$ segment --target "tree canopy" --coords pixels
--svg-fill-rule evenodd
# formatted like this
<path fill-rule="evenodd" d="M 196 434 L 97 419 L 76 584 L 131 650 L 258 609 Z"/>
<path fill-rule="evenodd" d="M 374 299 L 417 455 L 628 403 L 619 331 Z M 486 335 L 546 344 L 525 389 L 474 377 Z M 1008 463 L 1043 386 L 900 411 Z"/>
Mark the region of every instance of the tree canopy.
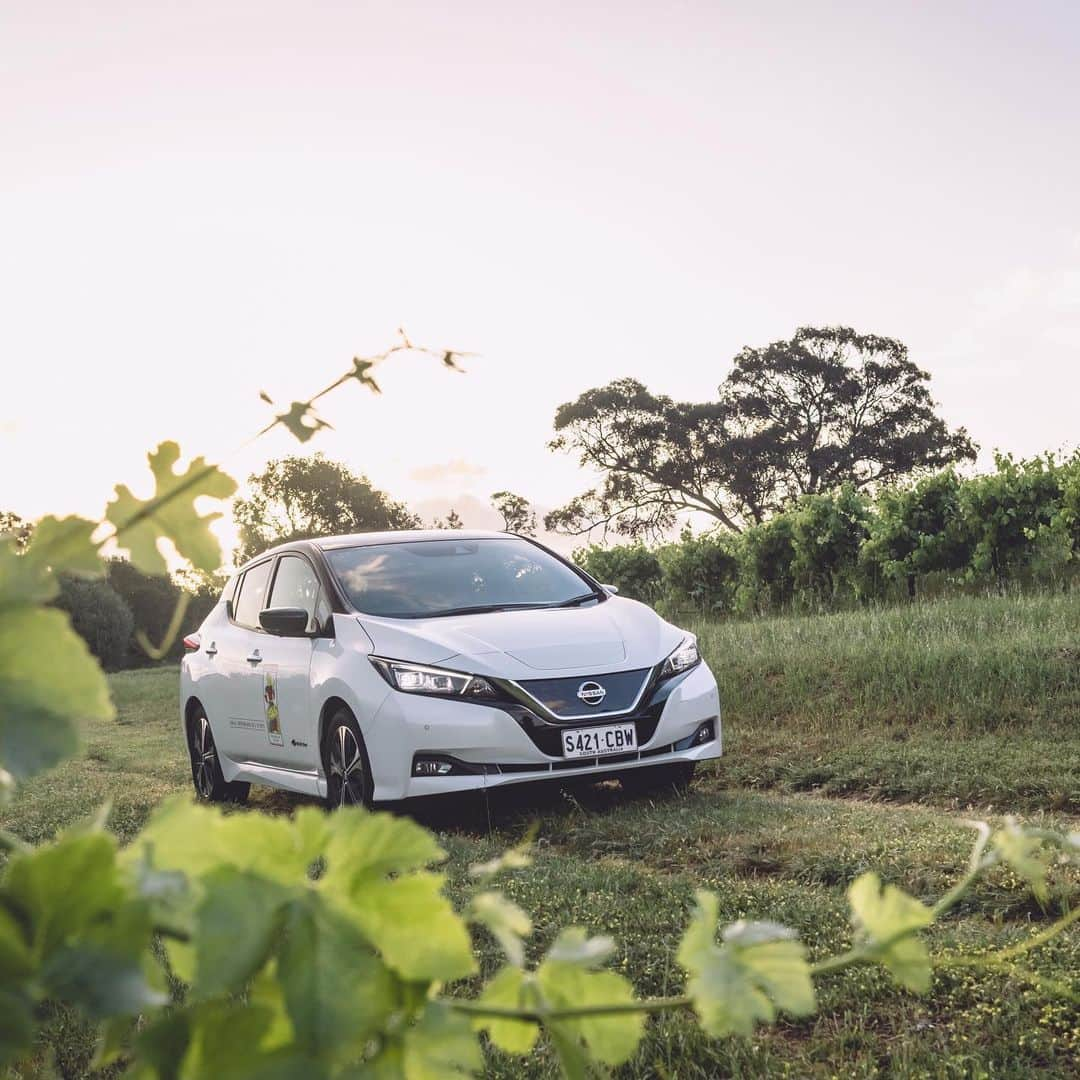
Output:
<path fill-rule="evenodd" d="M 348 467 L 317 453 L 312 456 L 291 456 L 269 462 L 262 472 L 248 477 L 250 495 L 234 499 L 233 513 L 240 530 L 240 545 L 234 555 L 238 564 L 276 544 L 317 536 L 357 532 L 419 528 L 423 523 L 406 506 L 373 486 L 365 476 L 353 473 Z"/>
<path fill-rule="evenodd" d="M 536 513 L 532 509 L 528 499 L 507 490 L 494 493 L 491 497 L 492 506 L 503 518 L 503 531 L 529 536 L 535 536 L 537 523 Z"/>
<path fill-rule="evenodd" d="M 602 483 L 546 516 L 547 528 L 581 534 L 599 526 L 633 536 L 655 535 L 674 525 L 680 511 L 701 511 L 735 532 L 762 521 L 800 496 L 835 490 L 843 484 L 869 489 L 975 457 L 976 448 L 963 428 L 951 431 L 938 415 L 928 387 L 930 376 L 908 358 L 906 346 L 897 340 L 841 327 L 804 327 L 789 340 L 741 350 L 711 403 L 686 403 L 653 393 L 635 379 L 622 379 L 588 391 L 556 410 L 554 448 L 575 453 L 582 465 L 602 473 Z"/>

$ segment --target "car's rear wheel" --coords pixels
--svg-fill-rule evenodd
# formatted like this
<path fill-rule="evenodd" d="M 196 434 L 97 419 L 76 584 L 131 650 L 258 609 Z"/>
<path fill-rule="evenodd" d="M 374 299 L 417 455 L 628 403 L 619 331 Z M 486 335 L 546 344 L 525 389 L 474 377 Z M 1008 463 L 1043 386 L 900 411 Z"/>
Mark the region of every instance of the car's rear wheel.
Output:
<path fill-rule="evenodd" d="M 325 772 L 327 780 L 327 805 L 331 808 L 354 805 L 371 807 L 373 788 L 366 750 L 360 731 L 352 714 L 347 709 L 339 709 L 331 718 L 326 728 L 323 743 L 323 755 Z"/>
<path fill-rule="evenodd" d="M 250 786 L 247 782 L 228 782 L 224 778 L 209 722 L 205 712 L 200 705 L 193 713 L 188 725 L 188 739 L 194 788 L 198 798 L 205 801 L 244 803 L 248 797 Z"/>
<path fill-rule="evenodd" d="M 696 762 L 678 762 L 668 764 L 637 768 L 620 775 L 621 787 L 630 794 L 640 794 L 670 790 L 681 793 L 688 789 L 694 776 Z"/>

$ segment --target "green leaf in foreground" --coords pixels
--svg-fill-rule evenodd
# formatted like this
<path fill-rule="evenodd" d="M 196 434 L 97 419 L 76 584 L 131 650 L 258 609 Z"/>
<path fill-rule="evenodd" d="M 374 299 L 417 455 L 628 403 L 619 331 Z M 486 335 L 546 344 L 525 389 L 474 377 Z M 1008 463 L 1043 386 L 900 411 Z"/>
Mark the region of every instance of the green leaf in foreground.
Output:
<path fill-rule="evenodd" d="M 393 978 L 351 920 L 328 905 L 317 895 L 309 894 L 289 904 L 278 962 L 278 974 L 298 1047 L 307 1053 L 338 1059 L 359 1056 L 368 1041 L 398 1004 Z"/>
<path fill-rule="evenodd" d="M 1046 876 L 1050 859 L 1050 854 L 1040 838 L 1026 833 L 1014 819 L 1009 818 L 1003 827 L 994 834 L 992 842 L 1000 858 L 1019 876 L 1029 884 L 1035 896 L 1041 900 L 1045 900 L 1047 893 Z"/>
<path fill-rule="evenodd" d="M 406 1080 L 443 1080 L 448 1077 L 476 1075 L 483 1067 L 483 1055 L 469 1021 L 442 1004 L 430 1001 L 425 1008 L 417 1023 L 406 1031 L 404 1038 L 403 1066 Z"/>
<path fill-rule="evenodd" d="M 444 875 L 420 872 L 387 880 L 371 880 L 353 890 L 349 897 L 349 914 L 363 930 L 369 941 L 376 945 L 389 966 L 408 980 L 448 981 L 472 974 L 477 969 L 466 925 L 442 893 Z"/>
<path fill-rule="evenodd" d="M 18 608 L 0 612 L 0 767 L 19 780 L 53 766 L 76 751 L 79 744 L 76 719 L 109 720 L 114 714 L 106 679 L 82 639 L 73 631 L 66 613 L 53 609 Z"/>
<path fill-rule="evenodd" d="M 559 935 L 535 974 L 544 1006 L 555 1009 L 595 1005 L 627 1005 L 635 1001 L 633 987 L 627 979 L 613 972 L 590 970 L 609 953 L 609 939 L 601 938 L 588 939 L 580 928 L 571 928 Z M 555 1046 L 568 1072 L 576 1068 L 578 1044 L 583 1043 L 591 1056 L 606 1064 L 617 1065 L 627 1061 L 636 1050 L 643 1030 L 644 1016 L 637 1012 L 619 1012 L 609 1014 L 563 1019 L 547 1025 Z"/>
<path fill-rule="evenodd" d="M 725 929 L 721 946 L 715 940 L 719 906 L 715 893 L 698 891 L 696 909 L 676 956 L 689 975 L 687 990 L 705 1030 L 714 1037 L 751 1034 L 756 1022 L 771 1022 L 779 1009 L 797 1016 L 813 1012 L 816 1006 L 814 991 L 804 949 L 790 929 L 774 923 L 739 921 Z"/>
<path fill-rule="evenodd" d="M 520 967 L 525 963 L 524 939 L 532 933 L 532 920 L 526 912 L 499 892 L 487 891 L 478 894 L 473 898 L 470 908 L 470 916 L 473 921 L 485 927 L 497 941 L 510 963 Z"/>
<path fill-rule="evenodd" d="M 30 542 L 24 557 L 34 566 L 46 566 L 54 573 L 65 572 L 90 576 L 99 575 L 103 570 L 101 559 L 91 537 L 98 527 L 97 523 L 74 515 L 61 518 L 49 515 L 37 522 Z"/>
<path fill-rule="evenodd" d="M 283 886 L 265 878 L 229 867 L 222 867 L 207 874 L 202 880 L 204 894 L 196 913 L 194 995 L 205 997 L 241 990 L 246 983 L 261 967 L 279 941 L 283 907 L 290 894 Z"/>
<path fill-rule="evenodd" d="M 478 1000 L 483 1005 L 520 1009 L 535 1008 L 539 1002 L 539 996 L 531 975 L 527 975 L 517 966 L 505 966 L 486 985 Z M 539 1035 L 539 1027 L 535 1022 L 491 1017 L 477 1017 L 473 1025 L 477 1031 L 486 1031 L 493 1045 L 510 1054 L 525 1054 L 531 1050 Z"/>
<path fill-rule="evenodd" d="M 852 921 L 861 939 L 860 943 L 874 959 L 879 960 L 902 985 L 916 992 L 927 992 L 931 983 L 931 966 L 926 945 L 913 934 L 934 920 L 931 910 L 915 898 L 892 885 L 883 886 L 876 872 L 867 872 L 855 880 L 847 890 L 852 913 Z"/>
<path fill-rule="evenodd" d="M 165 539 L 171 541 L 180 555 L 190 561 L 195 568 L 211 572 L 216 571 L 221 562 L 220 546 L 208 527 L 220 514 L 200 515 L 194 505 L 196 498 L 203 496 L 219 499 L 228 498 L 236 492 L 236 482 L 216 466 L 210 465 L 201 457 L 193 459 L 184 473 L 176 473 L 174 467 L 181 456 L 177 442 L 167 441 L 148 454 L 148 461 L 155 480 L 155 492 L 149 500 L 139 500 L 126 485 L 116 485 L 114 499 L 107 505 L 106 518 L 116 529 L 120 546 L 129 550 L 133 563 L 149 574 L 165 574 L 169 568 L 158 548 L 158 540 Z"/>

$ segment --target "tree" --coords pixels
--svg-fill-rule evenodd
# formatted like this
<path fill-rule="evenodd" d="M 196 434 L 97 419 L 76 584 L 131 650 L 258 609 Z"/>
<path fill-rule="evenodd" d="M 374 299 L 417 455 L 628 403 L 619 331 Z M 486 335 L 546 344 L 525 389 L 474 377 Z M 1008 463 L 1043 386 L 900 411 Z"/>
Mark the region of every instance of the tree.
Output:
<path fill-rule="evenodd" d="M 69 614 L 73 629 L 83 638 L 91 652 L 106 670 L 117 670 L 129 665 L 129 648 L 135 624 L 132 611 L 109 582 L 101 578 L 89 578 L 68 574 L 58 576 L 59 592 L 54 602 L 57 607 Z"/>
<path fill-rule="evenodd" d="M 342 533 L 418 528 L 423 523 L 406 506 L 373 486 L 365 476 L 355 474 L 346 466 L 317 453 L 312 456 L 292 456 L 269 462 L 262 472 L 249 477 L 250 495 L 234 499 L 233 513 L 240 530 L 240 545 L 234 556 L 239 563 L 276 544 L 298 539 Z"/>
<path fill-rule="evenodd" d="M 33 525 L 25 520 L 19 515 L 10 511 L 0 511 L 0 537 L 10 537 L 17 551 L 24 551 L 33 533 Z"/>
<path fill-rule="evenodd" d="M 463 528 L 463 522 L 460 516 L 455 509 L 451 508 L 448 513 L 445 519 L 435 518 L 432 522 L 432 529 L 460 530 Z"/>
<path fill-rule="evenodd" d="M 908 359 L 906 347 L 897 340 L 841 328 L 800 328 L 791 339 L 759 348 L 743 348 L 712 403 L 691 404 L 652 394 L 638 381 L 626 378 L 587 392 L 556 410 L 554 448 L 576 453 L 582 465 L 604 473 L 603 483 L 546 516 L 547 527 L 579 535 L 601 525 L 629 535 L 655 535 L 671 527 L 682 511 L 704 512 L 735 532 L 761 521 L 803 495 L 832 491 L 847 483 L 858 489 L 871 489 L 963 460 L 973 460 L 976 449 L 964 430 L 950 431 L 937 413 L 928 389 L 929 376 Z"/>
<path fill-rule="evenodd" d="M 535 537 L 537 522 L 536 515 L 528 501 L 523 497 L 509 491 L 498 491 L 491 496 L 492 507 L 503 516 L 503 531 Z"/>

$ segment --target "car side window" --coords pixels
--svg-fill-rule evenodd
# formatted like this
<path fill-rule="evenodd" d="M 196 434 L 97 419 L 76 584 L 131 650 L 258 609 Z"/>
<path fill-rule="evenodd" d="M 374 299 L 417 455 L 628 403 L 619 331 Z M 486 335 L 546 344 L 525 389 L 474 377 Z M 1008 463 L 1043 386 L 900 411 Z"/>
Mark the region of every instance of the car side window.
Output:
<path fill-rule="evenodd" d="M 277 608 L 286 607 L 304 609 L 308 614 L 308 632 L 314 632 L 317 628 L 316 614 L 320 591 L 320 582 L 310 563 L 304 557 L 284 555 L 280 558 L 276 575 L 274 579 L 269 607 Z"/>
<path fill-rule="evenodd" d="M 259 629 L 259 612 L 268 606 L 265 602 L 273 560 L 268 560 L 247 570 L 240 583 L 239 594 L 235 600 L 233 618 L 236 623 L 242 626 L 254 629 Z"/>

